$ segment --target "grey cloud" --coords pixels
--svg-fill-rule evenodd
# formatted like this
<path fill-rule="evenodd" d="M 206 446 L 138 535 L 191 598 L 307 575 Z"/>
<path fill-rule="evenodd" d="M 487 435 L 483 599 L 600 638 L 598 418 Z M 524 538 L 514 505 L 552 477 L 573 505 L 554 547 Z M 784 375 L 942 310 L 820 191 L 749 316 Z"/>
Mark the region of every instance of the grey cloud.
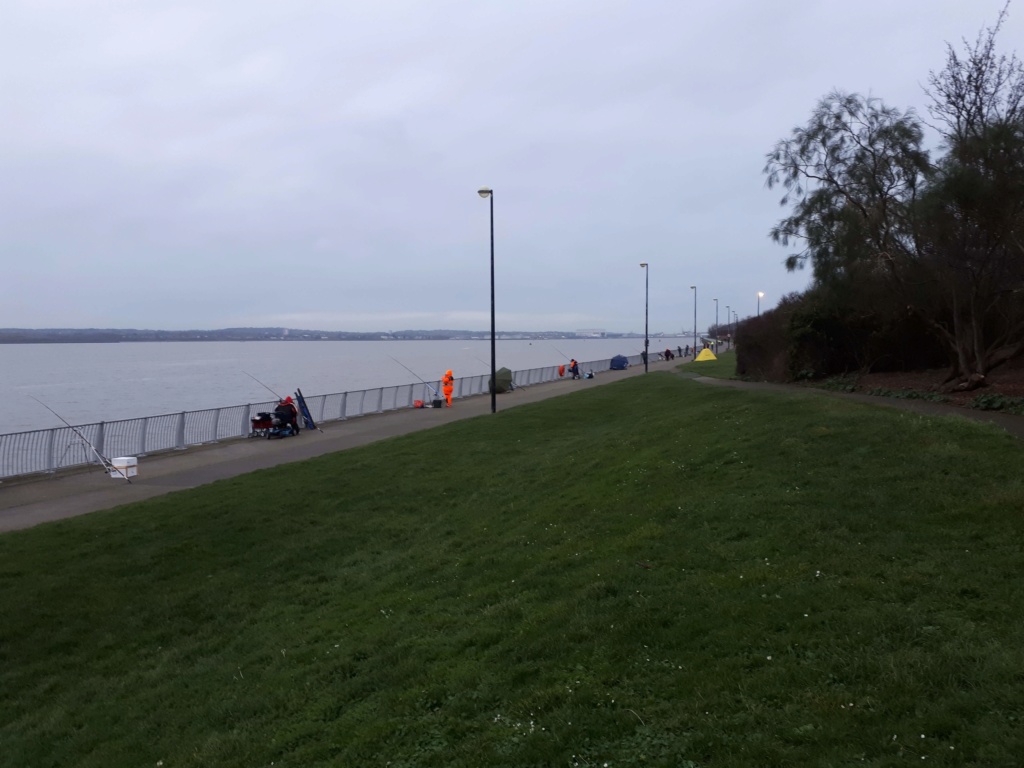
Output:
<path fill-rule="evenodd" d="M 767 231 L 782 212 L 760 176 L 765 153 L 832 87 L 873 93 L 898 106 L 924 108 L 921 84 L 942 61 L 945 46 L 993 21 L 1003 2 L 803 0 L 781 4 L 734 0 L 712 4 L 667 2 L 383 2 L 376 3 L 14 2 L 0 39 L 0 258 L 13 265 L 11 295 L 0 307 L 0 326 L 99 325 L 176 328 L 290 324 L 344 330 L 451 326 L 457 319 L 484 329 L 489 322 L 488 205 L 475 194 L 481 184 L 495 188 L 499 326 L 541 329 L 557 324 L 640 331 L 643 320 L 643 261 L 651 262 L 651 327 L 668 332 L 692 324 L 691 283 L 700 285 L 700 324 L 714 318 L 713 297 L 747 315 L 754 312 L 756 290 L 766 291 L 763 308 L 806 284 L 807 276 L 783 271 L 784 250 L 768 242 Z M 1024 38 L 1013 8 L 1002 43 Z M 281 275 L 294 282 L 295 289 L 267 295 Z"/>

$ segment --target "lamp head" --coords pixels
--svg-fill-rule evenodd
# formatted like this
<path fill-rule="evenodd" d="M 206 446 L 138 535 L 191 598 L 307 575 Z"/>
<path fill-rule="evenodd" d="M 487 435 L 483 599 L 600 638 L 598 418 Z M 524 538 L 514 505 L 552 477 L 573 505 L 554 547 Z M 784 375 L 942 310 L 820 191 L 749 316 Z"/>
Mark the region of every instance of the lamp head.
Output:
<path fill-rule="evenodd" d="M 758 298 L 763 298 L 765 294 L 761 291 L 760 290 L 757 294 Z"/>
<path fill-rule="evenodd" d="M 648 263 L 646 262 L 641 262 L 640 265 L 642 268 L 646 268 L 648 267 Z"/>
<path fill-rule="evenodd" d="M 691 285 L 690 288 L 695 290 L 696 288 L 696 286 L 695 285 Z"/>
<path fill-rule="evenodd" d="M 480 189 L 479 188 L 478 193 L 482 198 L 486 199 L 492 195 L 492 189 L 484 187 Z"/>

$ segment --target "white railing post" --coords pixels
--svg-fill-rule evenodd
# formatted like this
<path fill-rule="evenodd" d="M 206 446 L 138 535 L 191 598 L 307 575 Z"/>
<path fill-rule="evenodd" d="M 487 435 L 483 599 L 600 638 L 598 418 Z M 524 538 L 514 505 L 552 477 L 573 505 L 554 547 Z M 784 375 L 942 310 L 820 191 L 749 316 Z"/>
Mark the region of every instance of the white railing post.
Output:
<path fill-rule="evenodd" d="M 104 422 L 100 421 L 98 425 L 97 435 L 95 441 L 95 448 L 97 453 L 104 456 L 104 449 L 105 435 Z"/>
<path fill-rule="evenodd" d="M 45 470 L 49 471 L 54 471 L 56 462 L 53 454 L 56 429 L 49 429 L 46 442 L 46 455 L 47 457 Z"/>

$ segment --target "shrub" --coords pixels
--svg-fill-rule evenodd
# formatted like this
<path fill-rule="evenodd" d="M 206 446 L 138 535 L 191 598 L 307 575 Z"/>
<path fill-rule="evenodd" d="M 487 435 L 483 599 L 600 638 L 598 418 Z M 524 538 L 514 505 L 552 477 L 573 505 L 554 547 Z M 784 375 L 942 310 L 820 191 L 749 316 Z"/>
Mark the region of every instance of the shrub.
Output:
<path fill-rule="evenodd" d="M 902 399 L 915 399 L 936 402 L 945 402 L 949 399 L 942 395 L 934 392 L 925 392 L 909 389 L 893 389 L 880 387 L 876 387 L 866 391 L 869 395 L 895 398 Z"/>
<path fill-rule="evenodd" d="M 1004 395 L 996 393 L 984 393 L 976 396 L 970 403 L 970 407 L 981 410 L 994 411 L 1000 411 L 1013 414 L 1024 415 L 1024 397 L 1016 397 Z"/>

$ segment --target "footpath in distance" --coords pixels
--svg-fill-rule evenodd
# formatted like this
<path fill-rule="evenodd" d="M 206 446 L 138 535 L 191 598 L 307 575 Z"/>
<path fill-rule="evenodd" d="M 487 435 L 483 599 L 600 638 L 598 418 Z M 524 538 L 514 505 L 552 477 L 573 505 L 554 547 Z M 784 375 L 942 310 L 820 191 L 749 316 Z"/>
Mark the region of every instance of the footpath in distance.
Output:
<path fill-rule="evenodd" d="M 97 466 L 53 474 L 10 479 L 0 484 L 0 533 L 127 504 L 267 468 L 328 454 L 456 421 L 490 413 L 490 393 L 457 400 L 450 409 L 403 409 L 320 424 L 321 431 L 305 430 L 296 438 L 273 441 L 243 438 L 142 457 L 138 463 L 138 473 L 130 484 L 110 477 Z M 519 388 L 498 397 L 499 411 L 644 374 L 642 364 L 623 371 L 606 371 L 590 379 L 565 379 Z M 673 370 L 680 361 L 649 361 L 650 370 Z"/>
<path fill-rule="evenodd" d="M 304 430 L 299 437 L 283 441 L 251 440 L 242 438 L 144 457 L 139 463 L 139 473 L 130 484 L 110 477 L 97 466 L 60 473 L 7 480 L 0 484 L 0 532 L 27 528 L 41 523 L 99 511 L 263 469 L 339 451 L 489 413 L 490 397 L 489 393 L 455 401 L 453 408 L 431 409 L 403 409 L 320 425 L 323 431 Z M 938 403 L 833 392 L 790 384 L 774 384 L 710 378 L 696 375 L 697 382 L 733 388 L 823 395 L 916 412 L 931 416 L 955 416 L 991 423 L 1024 440 L 1024 417 L 969 409 Z M 564 379 L 514 390 L 499 397 L 498 411 L 571 393 L 577 389 L 603 385 L 645 373 L 641 364 L 622 371 L 606 371 L 591 379 Z M 676 371 L 680 361 L 649 360 L 650 370 Z"/>

